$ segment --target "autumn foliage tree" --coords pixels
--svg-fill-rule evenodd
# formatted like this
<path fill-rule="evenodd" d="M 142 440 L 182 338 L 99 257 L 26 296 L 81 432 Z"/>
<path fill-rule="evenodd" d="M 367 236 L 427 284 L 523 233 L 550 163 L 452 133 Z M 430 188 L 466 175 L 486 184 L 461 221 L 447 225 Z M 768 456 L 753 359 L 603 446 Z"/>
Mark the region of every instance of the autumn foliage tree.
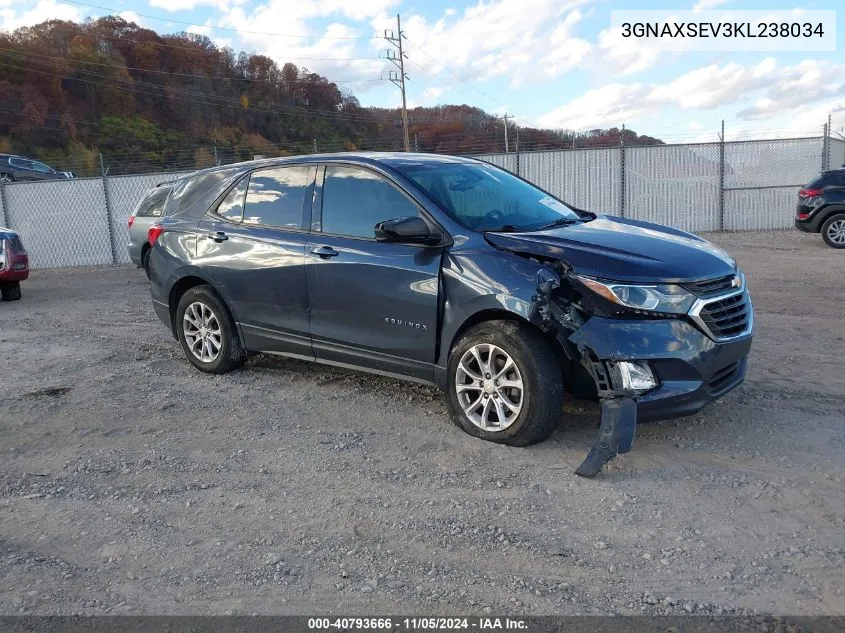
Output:
<path fill-rule="evenodd" d="M 114 170 L 123 172 L 206 166 L 213 162 L 249 159 L 255 153 L 285 155 L 314 150 L 402 149 L 401 115 L 396 109 L 364 108 L 355 96 L 319 74 L 291 63 L 278 63 L 269 57 L 217 47 L 208 37 L 195 34 L 162 35 L 113 15 L 81 24 L 55 20 L 0 35 L 0 148 L 48 160 L 62 170 L 87 171 L 96 167 L 99 152 Z M 415 150 L 472 154 L 503 150 L 502 120 L 479 109 L 464 105 L 412 109 L 408 115 Z M 572 146 L 574 136 L 549 130 L 520 128 L 521 149 L 549 149 Z M 582 136 L 577 145 L 612 143 L 619 130 L 609 130 L 598 136 Z M 626 131 L 626 144 L 660 142 Z"/>

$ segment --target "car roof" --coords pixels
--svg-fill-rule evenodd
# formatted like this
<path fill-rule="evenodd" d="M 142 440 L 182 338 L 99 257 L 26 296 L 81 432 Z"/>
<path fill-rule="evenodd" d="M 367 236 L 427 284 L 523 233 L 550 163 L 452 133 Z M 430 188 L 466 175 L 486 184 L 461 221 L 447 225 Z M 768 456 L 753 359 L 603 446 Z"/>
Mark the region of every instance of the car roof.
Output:
<path fill-rule="evenodd" d="M 19 236 L 19 234 L 15 231 L 4 226 L 0 225 L 0 235 L 7 234 L 16 235 L 14 236 Z"/>
<path fill-rule="evenodd" d="M 337 162 L 351 162 L 374 165 L 383 165 L 394 168 L 405 165 L 414 164 L 479 163 L 477 159 L 441 154 L 394 152 L 339 152 L 336 153 L 313 154 L 274 158 L 267 158 L 224 165 L 198 170 L 184 177 L 191 178 L 204 173 L 211 173 L 217 171 L 260 168 L 286 164 L 303 164 Z"/>

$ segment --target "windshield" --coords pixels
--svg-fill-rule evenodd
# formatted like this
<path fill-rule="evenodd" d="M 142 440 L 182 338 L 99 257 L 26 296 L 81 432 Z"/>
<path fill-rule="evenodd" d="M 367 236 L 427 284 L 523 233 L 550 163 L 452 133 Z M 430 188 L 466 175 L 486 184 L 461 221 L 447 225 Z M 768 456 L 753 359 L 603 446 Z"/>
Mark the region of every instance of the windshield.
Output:
<path fill-rule="evenodd" d="M 530 184 L 495 166 L 475 163 L 409 163 L 395 166 L 397 170 L 426 192 L 428 196 L 464 226 L 477 231 L 527 231 L 536 230 L 553 224 L 581 220 L 580 216 L 565 204 Z"/>

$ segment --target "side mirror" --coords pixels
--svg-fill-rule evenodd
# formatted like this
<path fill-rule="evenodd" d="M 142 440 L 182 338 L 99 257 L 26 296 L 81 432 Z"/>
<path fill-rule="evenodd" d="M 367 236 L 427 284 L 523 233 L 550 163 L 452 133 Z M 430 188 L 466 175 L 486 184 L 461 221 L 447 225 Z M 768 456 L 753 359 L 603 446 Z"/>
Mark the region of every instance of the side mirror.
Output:
<path fill-rule="evenodd" d="M 377 241 L 388 242 L 405 242 L 426 244 L 439 241 L 440 237 L 437 235 L 433 235 L 429 227 L 421 217 L 417 216 L 410 216 L 384 221 L 375 225 L 375 236 Z"/>

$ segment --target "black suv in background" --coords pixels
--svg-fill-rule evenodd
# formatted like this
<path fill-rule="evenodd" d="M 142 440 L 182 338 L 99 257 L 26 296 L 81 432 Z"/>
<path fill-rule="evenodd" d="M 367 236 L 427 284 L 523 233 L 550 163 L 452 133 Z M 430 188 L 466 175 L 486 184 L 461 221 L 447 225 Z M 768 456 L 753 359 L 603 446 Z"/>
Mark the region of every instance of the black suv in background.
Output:
<path fill-rule="evenodd" d="M 75 177 L 71 172 L 58 172 L 53 168 L 41 162 L 14 155 L 0 154 L 0 183 L 5 184 L 16 182 L 52 180 L 63 180 Z"/>
<path fill-rule="evenodd" d="M 817 178 L 799 191 L 795 220 L 795 226 L 804 232 L 821 233 L 823 239 L 831 247 L 840 249 L 845 248 L 845 168 L 824 172 Z"/>
<path fill-rule="evenodd" d="M 484 440 L 523 446 L 547 439 L 560 418 L 564 389 L 586 384 L 603 409 L 598 441 L 577 474 L 592 476 L 615 454 L 630 451 L 636 422 L 693 414 L 740 384 L 745 376 L 754 318 L 744 276 L 730 255 L 695 235 L 659 225 L 590 213 L 574 208 L 509 172 L 476 160 L 437 155 L 349 153 L 258 161 L 200 171 L 176 183 L 167 199 L 162 219 L 148 229 L 153 309 L 181 344 L 187 359 L 202 371 L 221 374 L 243 364 L 248 352 L 268 352 L 405 378 L 444 387 L 457 426 Z"/>

